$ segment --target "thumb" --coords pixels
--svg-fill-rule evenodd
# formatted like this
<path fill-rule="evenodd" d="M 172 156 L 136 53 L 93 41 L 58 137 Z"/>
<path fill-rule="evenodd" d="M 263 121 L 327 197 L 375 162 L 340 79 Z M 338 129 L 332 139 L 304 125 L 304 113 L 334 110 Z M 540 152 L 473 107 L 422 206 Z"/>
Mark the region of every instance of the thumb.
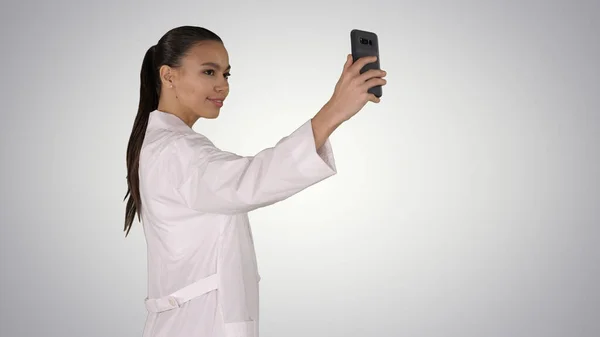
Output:
<path fill-rule="evenodd" d="M 351 66 L 353 62 L 352 55 L 350 54 L 347 55 L 346 63 L 344 65 L 343 69 L 344 71 L 348 70 L 350 66 Z"/>

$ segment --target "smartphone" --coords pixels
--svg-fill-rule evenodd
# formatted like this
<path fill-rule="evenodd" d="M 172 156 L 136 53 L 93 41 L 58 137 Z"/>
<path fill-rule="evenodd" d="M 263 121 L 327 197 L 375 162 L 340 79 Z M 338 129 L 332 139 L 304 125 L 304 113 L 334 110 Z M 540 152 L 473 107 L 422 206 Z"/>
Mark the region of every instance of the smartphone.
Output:
<path fill-rule="evenodd" d="M 363 57 L 370 56 L 377 56 L 377 60 L 364 66 L 360 71 L 361 74 L 371 69 L 380 69 L 379 50 L 379 45 L 378 36 L 373 32 L 356 29 L 353 29 L 350 34 L 351 40 L 351 51 L 354 62 Z M 382 97 L 382 86 L 378 85 L 369 89 L 368 92 L 373 94 L 377 97 Z"/>

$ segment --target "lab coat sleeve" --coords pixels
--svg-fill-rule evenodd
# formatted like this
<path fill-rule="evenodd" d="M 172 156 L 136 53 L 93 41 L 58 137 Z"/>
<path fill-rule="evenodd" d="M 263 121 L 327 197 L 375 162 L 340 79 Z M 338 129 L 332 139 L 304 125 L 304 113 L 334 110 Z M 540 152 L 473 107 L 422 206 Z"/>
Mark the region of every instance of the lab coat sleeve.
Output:
<path fill-rule="evenodd" d="M 193 157 L 188 170 L 189 174 L 184 179 L 178 190 L 183 199 L 189 208 L 206 213 L 231 214 L 247 212 L 281 201 L 337 173 L 331 145 L 329 139 L 317 150 L 315 144 L 311 121 L 309 120 L 289 135 L 281 139 L 275 146 L 263 150 L 253 156 L 242 156 L 216 148 L 209 140 L 194 141 L 188 146 Z"/>

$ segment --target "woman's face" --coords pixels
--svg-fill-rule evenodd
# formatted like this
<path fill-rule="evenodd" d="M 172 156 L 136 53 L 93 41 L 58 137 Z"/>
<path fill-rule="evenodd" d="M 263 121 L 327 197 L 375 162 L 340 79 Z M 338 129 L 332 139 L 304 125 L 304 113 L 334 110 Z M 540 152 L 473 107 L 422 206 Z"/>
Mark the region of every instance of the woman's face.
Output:
<path fill-rule="evenodd" d="M 229 92 L 229 85 L 228 80 L 230 68 L 228 54 L 223 44 L 217 41 L 202 41 L 190 49 L 187 55 L 182 58 L 181 67 L 172 70 L 171 83 L 173 87 L 164 89 L 172 91 L 179 106 L 191 119 L 206 118 L 212 119 L 218 117 L 221 107 Z"/>

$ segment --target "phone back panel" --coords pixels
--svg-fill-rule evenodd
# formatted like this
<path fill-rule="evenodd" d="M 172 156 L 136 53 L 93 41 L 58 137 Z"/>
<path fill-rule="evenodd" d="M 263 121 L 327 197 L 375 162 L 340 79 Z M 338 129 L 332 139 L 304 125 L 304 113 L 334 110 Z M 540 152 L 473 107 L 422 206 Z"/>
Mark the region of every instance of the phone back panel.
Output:
<path fill-rule="evenodd" d="M 377 60 L 364 66 L 360 71 L 361 74 L 371 69 L 380 69 L 379 50 L 379 45 L 378 36 L 374 33 L 357 29 L 353 29 L 350 34 L 351 40 L 351 50 L 354 63 L 360 58 L 368 56 L 377 56 Z M 368 92 L 374 94 L 377 98 L 382 96 L 382 86 L 376 86 L 369 89 Z"/>

